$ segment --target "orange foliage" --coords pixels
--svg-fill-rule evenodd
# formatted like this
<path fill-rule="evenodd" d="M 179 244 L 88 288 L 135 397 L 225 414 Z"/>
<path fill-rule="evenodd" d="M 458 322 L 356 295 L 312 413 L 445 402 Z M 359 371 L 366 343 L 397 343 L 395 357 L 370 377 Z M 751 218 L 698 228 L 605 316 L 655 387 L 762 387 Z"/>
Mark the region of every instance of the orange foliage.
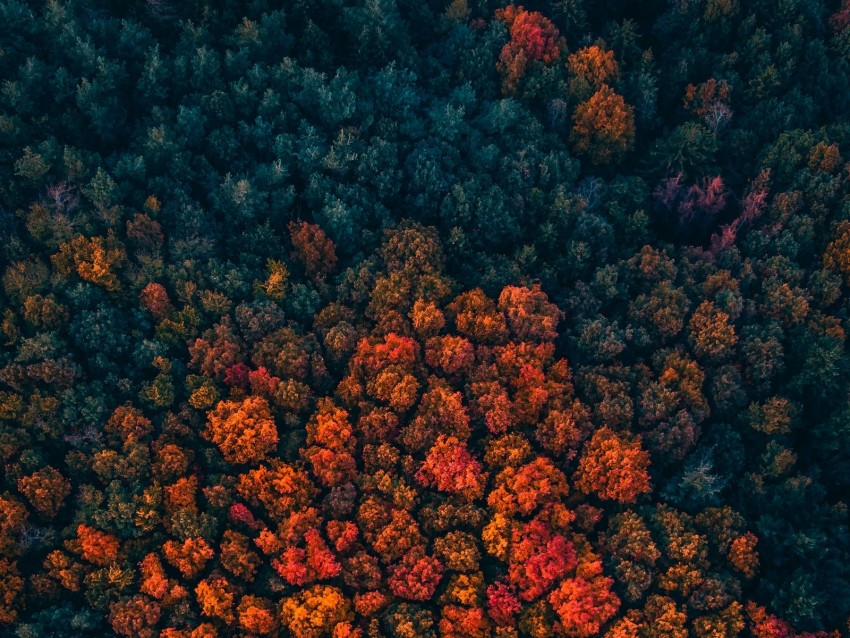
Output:
<path fill-rule="evenodd" d="M 84 280 L 103 287 L 109 291 L 114 292 L 119 290 L 120 284 L 115 270 L 126 261 L 126 252 L 123 245 L 115 237 L 111 230 L 106 237 L 97 237 L 87 238 L 80 235 L 67 242 L 60 245 L 59 252 L 52 256 L 51 260 L 58 271 L 66 275 L 73 270 Z"/>
<path fill-rule="evenodd" d="M 596 44 L 578 50 L 568 57 L 567 66 L 571 74 L 570 87 L 570 94 L 583 100 L 604 85 L 609 84 L 619 76 L 619 69 L 612 50 L 606 50 Z"/>
<path fill-rule="evenodd" d="M 143 415 L 141 411 L 128 404 L 117 408 L 110 417 L 104 427 L 106 432 L 117 434 L 122 441 L 137 441 L 143 439 L 152 432 L 153 428 L 151 421 Z"/>
<path fill-rule="evenodd" d="M 444 374 L 451 375 L 470 370 L 475 360 L 474 348 L 473 344 L 463 337 L 449 335 L 433 337 L 426 342 L 425 361 L 433 368 Z"/>
<path fill-rule="evenodd" d="M 51 578 L 55 579 L 61 586 L 73 592 L 79 591 L 80 587 L 80 582 L 84 572 L 84 569 L 82 565 L 73 561 L 69 556 L 60 550 L 53 550 L 44 560 L 43 566 L 47 571 Z"/>
<path fill-rule="evenodd" d="M 469 533 L 458 531 L 452 531 L 434 541 L 434 551 L 438 558 L 451 570 L 461 572 L 470 572 L 479 568 L 480 554 L 475 537 Z"/>
<path fill-rule="evenodd" d="M 110 605 L 110 619 L 111 625 L 116 634 L 133 638 L 152 638 L 158 634 L 154 628 L 161 615 L 161 611 L 158 604 L 141 595 L 137 595 L 128 600 L 116 602 Z"/>
<path fill-rule="evenodd" d="M 113 535 L 103 532 L 84 524 L 80 524 L 77 528 L 77 541 L 80 553 L 84 559 L 97 565 L 105 566 L 115 562 L 117 560 L 120 545 L 118 539 Z"/>
<path fill-rule="evenodd" d="M 213 576 L 207 579 L 200 581 L 195 590 L 198 603 L 200 605 L 202 614 L 208 617 L 219 619 L 226 624 L 232 624 L 235 619 L 233 608 L 234 604 L 234 589 L 226 579 L 220 576 Z"/>
<path fill-rule="evenodd" d="M 19 478 L 17 482 L 18 490 L 26 496 L 32 506 L 38 513 L 47 518 L 52 518 L 57 514 L 65 499 L 70 492 L 71 484 L 59 471 L 52 467 L 48 466 L 29 475 Z"/>
<path fill-rule="evenodd" d="M 358 524 L 366 539 L 381 558 L 388 562 L 396 560 L 413 547 L 423 544 L 424 540 L 415 519 L 406 510 L 394 508 L 388 508 L 386 503 L 373 497 L 368 497 L 362 502 L 358 511 Z"/>
<path fill-rule="evenodd" d="M 197 512 L 196 494 L 198 481 L 196 476 L 179 478 L 174 484 L 164 487 L 164 502 L 166 510 L 170 515 L 182 510 Z"/>
<path fill-rule="evenodd" d="M 589 156 L 593 164 L 606 164 L 620 159 L 633 145 L 635 133 L 634 118 L 634 109 L 623 98 L 607 85 L 603 85 L 589 99 L 578 106 L 574 115 L 574 124 L 571 140 L 576 151 Z"/>
<path fill-rule="evenodd" d="M 729 354 L 737 342 L 737 337 L 729 315 L 722 311 L 717 309 L 711 301 L 703 301 L 694 313 L 689 323 L 690 338 L 695 354 L 699 357 L 704 357 L 710 359 L 718 359 Z"/>
<path fill-rule="evenodd" d="M 516 418 L 513 411 L 513 405 L 505 388 L 497 381 L 483 381 L 470 384 L 474 399 L 471 406 L 475 416 L 482 419 L 490 432 L 494 434 L 504 434 L 515 422 Z"/>
<path fill-rule="evenodd" d="M 509 335 L 504 315 L 498 311 L 493 301 L 480 289 L 474 289 L 460 295 L 445 308 L 452 318 L 459 333 L 477 343 L 486 344 L 502 344 Z"/>
<path fill-rule="evenodd" d="M 256 464 L 263 460 L 277 445 L 278 441 L 277 429 L 268 404 L 264 397 L 250 396 L 241 401 L 222 400 L 208 416 L 207 433 L 211 441 L 219 447 L 226 460 L 230 463 L 241 463 Z"/>
<path fill-rule="evenodd" d="M 419 299 L 414 304 L 409 316 L 413 324 L 413 327 L 420 339 L 424 340 L 436 335 L 442 330 L 445 325 L 445 317 L 443 313 L 433 301 L 426 301 Z"/>
<path fill-rule="evenodd" d="M 481 465 L 469 452 L 465 445 L 454 437 L 440 435 L 429 451 L 424 462 L 416 475 L 416 479 L 425 486 L 433 486 L 440 491 L 460 495 L 469 500 L 480 498 L 483 494 L 486 479 L 486 475 L 482 474 Z"/>
<path fill-rule="evenodd" d="M 438 625 L 441 636 L 445 638 L 487 638 L 490 634 L 488 620 L 482 608 L 451 605 L 447 605 L 441 608 L 441 618 Z"/>
<path fill-rule="evenodd" d="M 746 578 L 752 578 L 756 575 L 758 567 L 759 557 L 758 553 L 755 548 L 759 539 L 753 534 L 747 531 L 747 533 L 734 539 L 731 544 L 728 555 L 729 560 L 733 567 L 738 571 Z"/>
<path fill-rule="evenodd" d="M 208 561 L 214 556 L 214 552 L 207 542 L 200 537 L 186 539 L 181 543 L 174 541 L 167 541 L 163 546 L 163 552 L 167 561 L 181 572 L 184 578 L 192 579 L 200 573 Z"/>
<path fill-rule="evenodd" d="M 271 467 L 263 465 L 240 476 L 237 485 L 237 490 L 241 496 L 254 505 L 263 505 L 271 516 L 277 520 L 282 519 L 294 510 L 311 502 L 317 492 L 308 475 L 303 469 L 288 464 L 277 462 Z"/>
<path fill-rule="evenodd" d="M 456 438 L 459 441 L 466 441 L 471 432 L 469 415 L 463 401 L 463 395 L 459 392 L 454 391 L 444 382 L 433 377 L 429 381 L 430 387 L 422 397 L 415 415 L 402 430 L 399 437 L 400 442 L 411 452 L 423 450 L 434 443 L 439 433 Z"/>
<path fill-rule="evenodd" d="M 582 453 L 575 479 L 576 488 L 586 493 L 594 493 L 604 500 L 613 500 L 622 503 L 633 503 L 639 495 L 647 493 L 651 490 L 647 468 L 650 463 L 649 456 L 642 448 L 639 439 L 628 440 L 607 427 L 603 427 L 595 432 Z"/>
<path fill-rule="evenodd" d="M 588 638 L 598 633 L 603 625 L 616 613 L 620 604 L 618 597 L 610 590 L 614 580 L 606 577 L 599 577 L 588 580 L 582 577 L 566 578 L 548 598 L 559 620 L 557 631 L 563 635 L 579 638 Z"/>
<path fill-rule="evenodd" d="M 321 638 L 332 635 L 340 625 L 340 631 L 345 630 L 345 625 L 353 618 L 350 602 L 338 588 L 324 585 L 315 585 L 307 589 L 299 591 L 284 600 L 280 613 L 281 620 L 284 626 L 294 638 Z"/>
<path fill-rule="evenodd" d="M 220 561 L 223 567 L 234 575 L 247 581 L 253 581 L 256 571 L 262 563 L 261 559 L 255 552 L 251 551 L 248 537 L 232 530 L 225 530 L 220 547 Z"/>
<path fill-rule="evenodd" d="M 159 557 L 154 553 L 149 553 L 140 563 L 141 578 L 140 592 L 160 601 L 166 605 L 186 595 L 186 591 L 174 581 L 168 579 Z"/>
<path fill-rule="evenodd" d="M 351 453 L 354 449 L 353 429 L 348 419 L 348 412 L 335 406 L 330 400 L 322 399 L 318 403 L 317 411 L 307 426 L 307 443 L 311 445 L 304 451 L 304 455 L 312 465 L 314 473 L 322 485 L 330 487 L 351 481 L 356 475 L 355 459 Z"/>
<path fill-rule="evenodd" d="M 509 515 L 520 514 L 526 516 L 542 505 L 559 501 L 569 493 L 566 478 L 562 472 L 554 466 L 548 458 L 538 457 L 519 468 L 507 467 L 495 478 L 495 487 L 488 496 L 487 504 L 497 512 Z"/>
<path fill-rule="evenodd" d="M 23 591 L 25 580 L 21 577 L 16 563 L 4 557 L 0 559 L 0 625 L 14 623 L 18 617 L 18 611 L 21 606 L 21 602 L 20 597 Z"/>
<path fill-rule="evenodd" d="M 539 284 L 535 284 L 531 287 L 506 286 L 501 292 L 498 301 L 498 307 L 505 315 L 511 331 L 515 338 L 524 341 L 553 341 L 557 336 L 557 326 L 564 316 L 557 306 L 549 302 L 547 296 L 541 289 Z"/>
<path fill-rule="evenodd" d="M 251 595 L 245 595 L 241 600 L 237 608 L 239 626 L 244 630 L 252 634 L 263 635 L 268 635 L 273 633 L 277 626 L 277 621 L 272 603 L 267 599 Z"/>

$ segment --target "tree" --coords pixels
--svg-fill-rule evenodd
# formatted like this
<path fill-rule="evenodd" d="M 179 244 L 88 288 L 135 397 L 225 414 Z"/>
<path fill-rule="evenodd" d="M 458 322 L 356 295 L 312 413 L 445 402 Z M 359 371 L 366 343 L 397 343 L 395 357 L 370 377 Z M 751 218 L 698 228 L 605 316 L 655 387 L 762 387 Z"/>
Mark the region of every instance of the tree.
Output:
<path fill-rule="evenodd" d="M 234 608 L 235 591 L 231 584 L 222 576 L 212 576 L 200 581 L 195 589 L 197 601 L 204 616 L 218 620 L 227 625 L 231 625 L 235 621 Z"/>
<path fill-rule="evenodd" d="M 120 544 L 116 537 L 81 523 L 76 530 L 77 538 L 71 542 L 72 547 L 77 549 L 85 560 L 100 566 L 107 566 L 117 561 Z"/>
<path fill-rule="evenodd" d="M 244 630 L 252 634 L 261 635 L 267 635 L 271 634 L 276 630 L 278 623 L 271 601 L 257 596 L 247 595 L 242 597 L 237 608 L 238 620 L 240 627 Z"/>
<path fill-rule="evenodd" d="M 502 49 L 497 67 L 503 76 L 502 91 L 507 95 L 515 91 L 527 68 L 534 61 L 550 64 L 559 58 L 565 43 L 552 22 L 540 13 L 527 11 L 521 6 L 510 5 L 497 11 L 495 16 L 509 26 L 510 40 Z"/>
<path fill-rule="evenodd" d="M 268 403 L 263 397 L 250 396 L 241 401 L 222 400 L 208 416 L 206 433 L 212 442 L 218 446 L 227 461 L 231 463 L 257 465 L 277 446 L 278 440 L 277 428 Z"/>
<path fill-rule="evenodd" d="M 498 299 L 498 307 L 505 315 L 512 334 L 516 339 L 524 341 L 553 341 L 557 336 L 558 323 L 564 318 L 564 314 L 553 304 L 548 301 L 548 297 L 541 289 L 540 284 L 535 284 L 531 287 L 506 286 L 501 292 Z"/>
<path fill-rule="evenodd" d="M 46 518 L 51 518 L 55 517 L 69 493 L 71 488 L 71 483 L 55 468 L 48 466 L 30 475 L 18 478 L 18 490 L 25 495 L 33 507 L 38 513 Z"/>
<path fill-rule="evenodd" d="M 576 487 L 583 492 L 596 494 L 601 499 L 612 500 L 622 503 L 634 503 L 640 495 L 651 491 L 648 469 L 650 462 L 649 456 L 642 448 L 639 438 L 630 440 L 619 435 L 606 426 L 596 431 L 584 448 L 575 477 Z"/>
<path fill-rule="evenodd" d="M 351 604 L 339 588 L 322 585 L 316 585 L 296 593 L 284 599 L 280 612 L 281 623 L 296 638 L 322 638 L 342 629 L 352 618 Z"/>
<path fill-rule="evenodd" d="M 724 358 L 730 354 L 738 339 L 728 314 L 716 308 L 712 302 L 704 301 L 696 310 L 688 324 L 690 340 L 695 353 L 699 357 L 703 357 L 709 360 L 716 360 Z"/>
<path fill-rule="evenodd" d="M 547 593 L 553 585 L 573 570 L 578 564 L 574 547 L 562 534 L 553 533 L 547 524 L 539 520 L 533 520 L 526 524 L 513 527 L 509 553 L 508 580 L 518 593 L 519 599 L 526 602 L 532 601 Z"/>
<path fill-rule="evenodd" d="M 337 260 L 334 244 L 319 226 L 302 221 L 303 222 L 290 222 L 289 228 L 293 245 L 293 257 L 301 263 L 310 279 L 314 281 L 320 280 L 335 269 Z"/>
<path fill-rule="evenodd" d="M 507 467 L 495 477 L 495 486 L 488 496 L 488 505 L 497 512 L 510 516 L 516 514 L 527 516 L 543 505 L 559 501 L 567 495 L 569 490 L 565 475 L 546 457 L 538 457 L 518 468 Z"/>
<path fill-rule="evenodd" d="M 192 580 L 202 571 L 209 560 L 213 558 L 215 552 L 203 538 L 187 538 L 181 543 L 174 541 L 167 541 L 163 546 L 163 553 L 167 561 L 179 570 L 184 578 Z"/>
<path fill-rule="evenodd" d="M 438 560 L 425 554 L 423 548 L 414 548 L 405 554 L 399 563 L 391 568 L 387 582 L 393 594 L 406 600 L 423 601 L 431 599 L 442 577 L 443 567 Z"/>
<path fill-rule="evenodd" d="M 482 474 L 481 465 L 469 452 L 466 447 L 457 438 L 443 435 L 439 435 L 436 441 L 429 451 L 422 465 L 416 475 L 417 481 L 426 486 L 434 486 L 440 491 L 457 494 L 469 500 L 480 498 L 483 494 L 486 481 L 486 474 Z"/>
<path fill-rule="evenodd" d="M 589 99 L 578 106 L 574 114 L 574 124 L 570 139 L 575 150 L 581 154 L 588 155 L 593 164 L 607 164 L 618 161 L 633 145 L 635 136 L 634 109 L 619 95 L 607 85 L 603 85 Z"/>
<path fill-rule="evenodd" d="M 604 85 L 609 85 L 620 76 L 619 66 L 615 59 L 613 50 L 606 50 L 596 44 L 578 50 L 568 56 L 567 67 L 571 75 L 569 85 L 570 95 L 580 101 L 587 100 L 593 93 Z"/>
<path fill-rule="evenodd" d="M 620 605 L 619 598 L 610 590 L 614 580 L 606 577 L 597 576 L 588 580 L 580 576 L 573 578 L 567 578 L 547 597 L 559 619 L 555 629 L 561 635 L 582 638 L 587 638 L 599 633 L 603 625 L 614 616 Z"/>
<path fill-rule="evenodd" d="M 110 605 L 110 621 L 113 629 L 118 635 L 130 637 L 151 638 L 158 635 L 154 627 L 161 617 L 161 611 L 159 605 L 143 596 L 135 596 L 125 601 L 120 601 Z"/>

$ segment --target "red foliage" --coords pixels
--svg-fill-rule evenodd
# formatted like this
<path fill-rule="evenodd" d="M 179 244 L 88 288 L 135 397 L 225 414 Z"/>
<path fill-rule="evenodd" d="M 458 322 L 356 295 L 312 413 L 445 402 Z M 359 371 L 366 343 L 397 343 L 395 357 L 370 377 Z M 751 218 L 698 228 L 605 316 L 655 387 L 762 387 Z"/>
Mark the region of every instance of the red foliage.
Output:
<path fill-rule="evenodd" d="M 147 284 L 140 294 L 140 302 L 142 307 L 153 315 L 156 319 L 161 319 L 167 316 L 172 308 L 171 302 L 165 288 L 159 283 L 152 282 Z"/>
<path fill-rule="evenodd" d="M 741 221 L 746 222 L 753 222 L 761 216 L 767 207 L 767 200 L 769 192 L 770 168 L 761 171 L 757 177 L 753 182 L 742 200 L 742 211 L 740 217 Z"/>
<path fill-rule="evenodd" d="M 679 205 L 678 210 L 680 221 L 687 222 L 695 219 L 698 213 L 712 217 L 716 216 L 725 208 L 728 196 L 728 192 L 721 176 L 716 176 L 712 178 L 705 178 L 702 183 L 692 185 L 684 199 Z"/>
<path fill-rule="evenodd" d="M 403 599 L 421 601 L 431 599 L 442 577 L 443 568 L 440 562 L 435 558 L 427 556 L 421 548 L 415 548 L 407 553 L 398 564 L 391 568 L 387 582 L 393 594 Z"/>
<path fill-rule="evenodd" d="M 425 486 L 433 486 L 440 491 L 461 495 L 470 500 L 480 498 L 483 493 L 486 476 L 482 475 L 481 464 L 470 453 L 464 444 L 460 442 L 457 438 L 440 435 L 429 451 L 424 462 L 416 475 L 416 479 Z"/>
<path fill-rule="evenodd" d="M 813 632 L 797 632 L 790 623 L 768 613 L 765 608 L 751 601 L 746 604 L 746 611 L 750 621 L 749 628 L 754 638 L 838 638 L 840 634 L 836 631 L 831 633 L 825 631 Z"/>
<path fill-rule="evenodd" d="M 316 528 L 311 528 L 304 533 L 305 549 L 291 547 L 286 549 L 278 559 L 273 560 L 271 564 L 281 577 L 292 585 L 300 586 L 335 577 L 340 574 L 341 567 Z"/>
<path fill-rule="evenodd" d="M 200 573 L 208 561 L 214 556 L 214 552 L 207 542 L 200 537 L 186 539 L 181 543 L 174 541 L 167 541 L 163 546 L 163 552 L 166 560 L 180 571 L 184 578 L 192 579 Z"/>
<path fill-rule="evenodd" d="M 314 281 L 322 279 L 335 269 L 337 261 L 334 244 L 318 225 L 302 221 L 289 223 L 289 228 L 293 245 L 293 257 L 302 264 L 308 277 Z"/>
<path fill-rule="evenodd" d="M 524 601 L 532 601 L 547 592 L 553 585 L 576 567 L 577 563 L 576 553 L 571 542 L 559 534 L 553 534 L 548 525 L 539 520 L 534 520 L 529 523 L 514 527 L 510 549 L 508 579 L 519 592 L 519 598 Z"/>
<path fill-rule="evenodd" d="M 163 245 L 165 238 L 159 223 L 143 213 L 137 213 L 132 220 L 128 220 L 126 227 L 126 233 L 129 244 L 134 247 L 144 252 L 151 252 L 157 250 Z"/>
<path fill-rule="evenodd" d="M 223 381 L 226 370 L 242 359 L 243 346 L 240 340 L 233 332 L 229 323 L 223 321 L 207 331 L 190 346 L 191 365 L 205 375 Z"/>
<path fill-rule="evenodd" d="M 230 506 L 228 513 L 229 517 L 233 522 L 241 523 L 253 529 L 258 527 L 259 524 L 252 513 L 250 511 L 244 504 L 239 503 L 235 503 Z"/>
<path fill-rule="evenodd" d="M 564 42 L 558 31 L 550 20 L 539 13 L 526 11 L 522 6 L 509 5 L 508 7 L 496 11 L 496 17 L 508 24 L 510 31 L 510 40 L 502 50 L 497 68 L 503 73 L 503 92 L 509 93 L 514 91 L 525 72 L 529 63 L 536 60 L 548 65 L 557 60 L 564 46 Z"/>
<path fill-rule="evenodd" d="M 614 580 L 604 577 L 599 577 L 589 580 L 579 577 L 565 579 L 549 597 L 549 601 L 558 617 L 560 633 L 577 638 L 586 638 L 598 634 L 603 624 L 615 614 L 620 604 L 620 599 L 610 590 Z"/>
<path fill-rule="evenodd" d="M 250 368 L 243 362 L 238 362 L 234 365 L 226 368 L 224 375 L 224 383 L 231 386 L 239 388 L 243 390 L 248 389 L 249 381 Z"/>
<path fill-rule="evenodd" d="M 850 0 L 844 0 L 840 9 L 829 17 L 829 24 L 834 33 L 840 33 L 844 31 L 850 23 Z"/>
<path fill-rule="evenodd" d="M 486 591 L 488 614 L 498 626 L 505 627 L 514 626 L 516 622 L 516 615 L 522 608 L 522 604 L 514 593 L 511 587 L 502 582 L 498 582 L 489 586 Z"/>

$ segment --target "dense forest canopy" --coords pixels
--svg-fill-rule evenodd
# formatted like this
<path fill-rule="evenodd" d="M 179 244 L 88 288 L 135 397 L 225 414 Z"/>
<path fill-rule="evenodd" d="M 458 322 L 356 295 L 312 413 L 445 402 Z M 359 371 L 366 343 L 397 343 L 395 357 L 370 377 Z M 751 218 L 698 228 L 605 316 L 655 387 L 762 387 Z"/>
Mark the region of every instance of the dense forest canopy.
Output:
<path fill-rule="evenodd" d="M 0 0 L 0 636 L 40 637 L 567 638 L 830 638 L 850 632 L 850 351 L 850 0 L 540 0 L 518 5 L 496 0 L 370 0 L 210 1 Z"/>

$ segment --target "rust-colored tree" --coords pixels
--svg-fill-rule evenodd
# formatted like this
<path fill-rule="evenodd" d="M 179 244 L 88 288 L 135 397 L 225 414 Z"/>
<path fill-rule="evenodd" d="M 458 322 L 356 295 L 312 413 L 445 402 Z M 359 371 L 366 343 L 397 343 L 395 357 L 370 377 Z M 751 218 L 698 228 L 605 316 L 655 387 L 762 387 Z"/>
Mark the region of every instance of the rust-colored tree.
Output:
<path fill-rule="evenodd" d="M 551 21 L 540 13 L 526 10 L 521 6 L 510 5 L 496 11 L 496 17 L 506 23 L 509 27 L 510 41 L 503 47 L 497 67 L 503 76 L 503 94 L 509 94 L 514 92 L 530 64 L 536 61 L 546 64 L 550 64 L 558 59 L 565 45 L 557 29 Z"/>
<path fill-rule="evenodd" d="M 603 500 L 611 500 L 623 503 L 634 503 L 641 494 L 648 493 L 651 489 L 648 469 L 650 462 L 649 456 L 642 448 L 639 438 L 629 439 L 616 433 L 608 427 L 603 427 L 595 432 L 583 451 L 575 477 L 576 487 L 583 492 L 596 495 Z"/>
<path fill-rule="evenodd" d="M 278 432 L 268 402 L 261 397 L 250 396 L 241 401 L 222 400 L 208 416 L 206 432 L 211 441 L 217 445 L 228 462 L 238 464 L 256 464 L 263 460 L 278 444 Z"/>
<path fill-rule="evenodd" d="M 633 146 L 635 134 L 634 109 L 608 85 L 603 85 L 589 99 L 578 106 L 574 114 L 574 126 L 570 138 L 574 148 L 577 152 L 588 157 L 593 164 L 608 164 L 620 160 Z"/>

